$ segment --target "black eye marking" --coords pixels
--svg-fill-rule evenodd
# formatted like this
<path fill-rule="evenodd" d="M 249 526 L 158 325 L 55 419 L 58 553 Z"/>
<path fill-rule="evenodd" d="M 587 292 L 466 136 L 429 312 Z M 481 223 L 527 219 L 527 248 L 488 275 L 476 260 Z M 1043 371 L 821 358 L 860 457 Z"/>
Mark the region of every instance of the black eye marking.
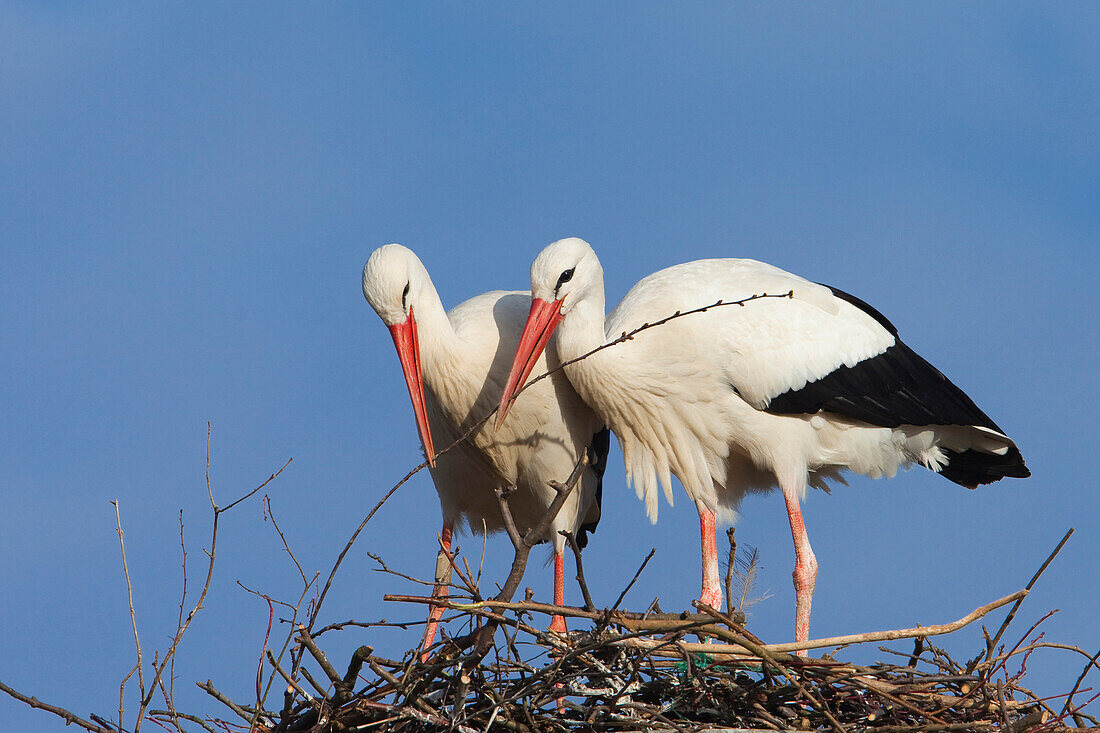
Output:
<path fill-rule="evenodd" d="M 555 293 L 564 284 L 570 281 L 574 274 L 575 268 L 570 268 L 561 273 L 558 279 L 555 289 Z"/>
<path fill-rule="evenodd" d="M 411 283 L 407 282 L 403 289 L 402 296 L 402 308 L 406 308 L 406 303 L 407 297 L 409 293 L 410 288 L 410 284 Z"/>

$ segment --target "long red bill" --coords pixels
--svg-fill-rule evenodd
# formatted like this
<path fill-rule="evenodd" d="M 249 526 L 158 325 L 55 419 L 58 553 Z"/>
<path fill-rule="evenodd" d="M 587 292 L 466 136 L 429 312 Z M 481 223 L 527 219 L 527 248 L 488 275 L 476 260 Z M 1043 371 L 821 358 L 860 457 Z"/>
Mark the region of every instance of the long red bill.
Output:
<path fill-rule="evenodd" d="M 517 392 L 526 382 L 527 378 L 544 350 L 551 336 L 563 317 L 560 311 L 561 300 L 549 302 L 534 297 L 531 304 L 530 312 L 521 337 L 505 389 L 499 405 L 495 425 L 498 429 L 503 423 Z"/>
<path fill-rule="evenodd" d="M 411 310 L 405 322 L 389 327 L 398 355 L 414 410 L 418 431 L 422 441 L 429 465 L 435 466 L 435 457 L 431 434 L 424 400 L 422 376 L 417 331 L 415 320 Z"/>

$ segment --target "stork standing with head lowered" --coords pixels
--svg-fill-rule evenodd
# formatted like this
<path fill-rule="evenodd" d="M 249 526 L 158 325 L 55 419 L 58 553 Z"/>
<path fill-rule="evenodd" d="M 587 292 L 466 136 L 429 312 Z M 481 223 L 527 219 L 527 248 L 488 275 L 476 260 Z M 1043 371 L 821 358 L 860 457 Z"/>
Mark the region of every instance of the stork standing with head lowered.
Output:
<path fill-rule="evenodd" d="M 601 484 L 610 439 L 606 429 L 561 373 L 524 392 L 513 406 L 512 420 L 505 426 L 484 425 L 452 449 L 436 456 L 432 436 L 444 447 L 451 444 L 492 411 L 501 396 L 530 304 L 529 293 L 495 291 L 476 296 L 445 312 L 436 289 L 418 256 L 399 244 L 389 244 L 374 251 L 363 268 L 363 294 L 391 332 L 411 398 L 418 431 L 441 504 L 443 523 L 434 597 L 447 596 L 448 560 L 455 525 L 464 523 L 474 532 L 503 530 L 503 517 L 495 491 L 514 487 L 507 504 L 520 533 L 536 525 L 557 495 L 550 481 L 565 482 L 589 447 L 595 456 L 557 514 L 546 537 L 554 546 L 555 604 L 563 604 L 563 530 L 575 533 L 581 545 L 599 521 Z M 443 608 L 433 605 L 422 648 L 430 647 Z M 556 365 L 556 351 L 551 349 L 537 367 L 543 371 Z M 550 629 L 565 632 L 564 619 L 556 615 Z"/>
<path fill-rule="evenodd" d="M 617 436 L 623 451 L 627 475 L 655 522 L 660 489 L 672 503 L 670 473 L 678 478 L 698 510 L 702 545 L 702 602 L 718 609 L 721 604 L 714 521 L 732 520 L 745 494 L 779 487 L 783 493 L 795 548 L 796 641 L 806 641 L 817 566 L 798 505 L 808 486 L 824 488 L 845 469 L 873 477 L 893 476 L 900 467 L 918 463 L 969 489 L 1001 478 L 1030 476 L 1016 444 L 964 393 L 899 339 L 896 329 L 878 311 L 853 296 L 750 259 L 719 259 L 688 262 L 659 271 L 638 282 L 605 320 L 603 270 L 590 245 L 572 237 L 550 244 L 531 266 L 532 304 L 496 421 L 504 426 L 510 398 L 522 387 L 543 348 L 556 345 L 558 356 L 566 363 L 629 331 L 678 313 L 762 294 L 791 294 L 786 298 L 761 298 L 741 307 L 717 307 L 677 318 L 571 364 L 564 369 L 575 389 Z"/>

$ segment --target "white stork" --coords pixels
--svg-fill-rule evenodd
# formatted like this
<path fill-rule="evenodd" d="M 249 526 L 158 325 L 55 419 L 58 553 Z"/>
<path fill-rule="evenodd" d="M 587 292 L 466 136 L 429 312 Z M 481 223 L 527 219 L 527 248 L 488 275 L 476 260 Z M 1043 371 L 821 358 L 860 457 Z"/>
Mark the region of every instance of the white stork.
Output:
<path fill-rule="evenodd" d="M 391 332 L 411 398 L 416 422 L 443 513 L 441 544 L 449 552 L 455 523 L 465 523 L 473 533 L 500 531 L 505 526 L 494 488 L 516 487 L 507 504 L 521 533 L 536 524 L 557 495 L 548 482 L 567 480 L 584 451 L 591 446 L 596 456 L 556 516 L 545 539 L 554 544 L 555 604 L 563 605 L 563 529 L 574 533 L 582 547 L 589 531 L 594 531 L 600 515 L 601 481 L 610 440 L 609 433 L 561 374 L 541 382 L 518 399 L 512 411 L 514 418 L 506 427 L 482 426 L 471 439 L 436 457 L 433 433 L 441 446 L 448 446 L 497 406 L 530 304 L 530 293 L 495 291 L 473 297 L 446 313 L 424 265 L 413 252 L 397 243 L 375 249 L 364 266 L 362 281 L 364 296 Z M 441 551 L 437 564 L 435 597 L 447 596 L 448 561 Z M 424 651 L 431 645 L 443 608 L 433 606 L 422 644 Z M 557 364 L 555 351 L 550 350 L 538 366 L 543 371 Z M 564 619 L 556 615 L 550 629 L 565 632 Z"/>
<path fill-rule="evenodd" d="M 653 522 L 657 518 L 659 484 L 672 503 L 670 472 L 676 476 L 699 511 L 702 545 L 702 601 L 717 608 L 721 603 L 714 521 L 732 521 L 744 494 L 779 487 L 784 495 L 795 548 L 796 640 L 806 641 L 817 566 L 798 505 L 808 485 L 823 488 L 845 468 L 872 477 L 893 476 L 899 468 L 917 462 L 970 489 L 1006 477 L 1030 476 L 1016 445 L 964 393 L 899 339 L 895 327 L 874 308 L 845 292 L 817 284 L 758 261 L 743 259 L 700 260 L 666 268 L 639 281 L 605 321 L 603 271 L 591 246 L 574 237 L 550 244 L 531 265 L 532 304 L 496 421 L 503 422 L 509 401 L 526 379 L 555 330 L 558 356 L 567 362 L 638 327 L 683 311 L 760 294 L 793 294 L 791 298 L 767 298 L 681 317 L 564 367 L 572 385 L 619 438 L 628 475 Z"/>

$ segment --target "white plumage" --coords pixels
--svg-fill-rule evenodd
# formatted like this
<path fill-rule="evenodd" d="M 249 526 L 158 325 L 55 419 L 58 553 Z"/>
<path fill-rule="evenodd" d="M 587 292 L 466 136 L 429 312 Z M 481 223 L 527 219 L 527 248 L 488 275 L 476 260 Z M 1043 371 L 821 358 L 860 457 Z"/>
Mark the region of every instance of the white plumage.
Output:
<path fill-rule="evenodd" d="M 562 603 L 562 554 L 565 540 L 558 531 L 584 532 L 593 530 L 599 518 L 600 481 L 606 457 L 608 435 L 598 439 L 603 424 L 580 398 L 562 373 L 540 382 L 517 399 L 511 422 L 499 428 L 488 423 L 453 449 L 436 456 L 434 448 L 448 446 L 497 406 L 530 304 L 529 293 L 495 291 L 476 296 L 446 312 L 426 270 L 413 251 L 393 243 L 374 250 L 363 270 L 363 291 L 366 299 L 390 329 L 400 358 L 443 515 L 443 543 L 449 547 L 451 531 L 457 522 L 475 532 L 503 530 L 503 518 L 493 489 L 516 486 L 508 505 L 521 533 L 535 524 L 556 497 L 549 481 L 566 481 L 583 453 L 595 441 L 598 460 L 588 468 L 542 539 L 552 542 L 555 553 L 555 602 Z M 553 348 L 539 364 L 541 371 L 557 364 Z M 425 636 L 425 649 L 434 634 L 436 613 Z M 436 595 L 446 594 L 446 585 L 438 584 Z M 558 617 L 553 628 L 564 630 L 564 622 Z"/>
<path fill-rule="evenodd" d="M 659 271 L 638 282 L 604 321 L 603 271 L 591 247 L 580 239 L 565 239 L 548 246 L 531 265 L 533 306 L 498 417 L 532 368 L 529 357 L 555 330 L 558 353 L 566 362 L 642 325 L 720 301 L 729 302 L 765 293 L 792 297 L 758 299 L 741 306 L 721 306 L 673 320 L 564 368 L 574 387 L 617 436 L 623 450 L 627 475 L 655 522 L 660 490 L 672 502 L 671 475 L 676 475 L 700 513 L 704 551 L 703 602 L 720 604 L 713 519 L 731 521 L 745 493 L 780 487 L 785 496 L 796 549 L 797 639 L 806 639 L 816 565 L 797 505 L 808 485 L 822 487 L 846 468 L 872 477 L 891 476 L 902 466 L 917 462 L 969 487 L 1010 475 L 1029 475 L 1013 442 L 957 388 L 898 339 L 895 328 L 879 313 L 854 297 L 754 260 L 724 259 L 694 261 Z"/>

